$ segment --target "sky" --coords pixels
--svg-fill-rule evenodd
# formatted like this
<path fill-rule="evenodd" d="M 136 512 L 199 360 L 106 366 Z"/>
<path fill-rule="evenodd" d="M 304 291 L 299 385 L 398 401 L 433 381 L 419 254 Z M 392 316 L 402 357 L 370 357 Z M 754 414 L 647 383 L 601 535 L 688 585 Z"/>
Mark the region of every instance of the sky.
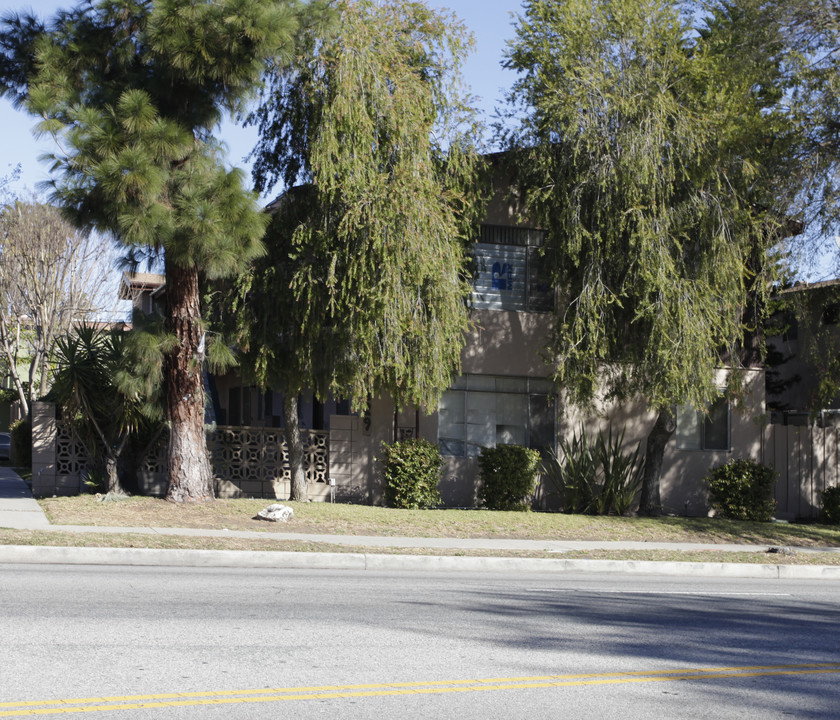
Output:
<path fill-rule="evenodd" d="M 486 122 L 491 123 L 495 107 L 501 106 L 504 94 L 516 78 L 515 73 L 501 67 L 506 45 L 514 37 L 514 17 L 521 9 L 522 0 L 426 0 L 431 7 L 450 9 L 474 33 L 476 47 L 465 63 L 464 74 Z M 49 138 L 37 142 L 32 135 L 34 119 L 22 111 L 15 110 L 7 99 L 0 97 L 0 177 L 8 175 L 18 163 L 21 167 L 21 178 L 6 188 L 16 195 L 35 190 L 38 184 L 49 179 L 46 165 L 38 160 L 39 156 L 54 149 Z M 227 144 L 230 165 L 242 167 L 250 174 L 250 166 L 243 160 L 258 141 L 256 128 L 241 128 L 227 120 L 220 129 L 217 136 Z M 813 281 L 836 276 L 840 260 L 832 244 L 825 241 L 812 255 L 809 261 L 799 260 L 799 276 Z M 59 8 L 75 5 L 73 0 L 1 0 L 0 12 L 30 9 L 43 18 L 48 18 Z M 265 200 L 274 195 L 277 187 L 266 192 Z"/>
<path fill-rule="evenodd" d="M 468 58 L 464 71 L 465 79 L 479 100 L 477 104 L 489 123 L 494 107 L 500 105 L 505 91 L 515 79 L 515 73 L 501 69 L 501 62 L 506 44 L 513 36 L 512 14 L 520 10 L 521 0 L 427 0 L 428 6 L 451 9 L 475 35 L 476 45 L 474 53 Z M 36 120 L 22 111 L 16 110 L 6 98 L 0 100 L 0 176 L 8 175 L 17 164 L 21 166 L 21 178 L 8 188 L 14 193 L 37 190 L 37 184 L 49 178 L 47 166 L 38 160 L 41 155 L 53 150 L 51 139 L 36 141 L 31 132 Z M 256 143 L 257 135 L 255 128 L 240 128 L 226 121 L 217 134 L 228 146 L 230 164 L 250 170 L 244 159 Z M 32 10 L 42 18 L 49 18 L 57 9 L 72 7 L 75 3 L 71 0 L 23 0 L 19 3 L 14 0 L 3 0 L 2 11 Z"/>

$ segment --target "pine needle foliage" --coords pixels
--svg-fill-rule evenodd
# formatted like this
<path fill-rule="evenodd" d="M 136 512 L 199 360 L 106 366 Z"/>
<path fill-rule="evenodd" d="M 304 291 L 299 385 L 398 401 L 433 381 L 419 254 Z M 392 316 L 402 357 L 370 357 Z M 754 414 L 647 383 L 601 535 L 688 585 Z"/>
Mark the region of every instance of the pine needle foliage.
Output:
<path fill-rule="evenodd" d="M 87 0 L 71 10 L 60 11 L 47 27 L 20 15 L 5 20 L 1 33 L 3 89 L 41 119 L 37 132 L 53 136 L 59 149 L 52 157 L 53 197 L 78 225 L 111 233 L 130 249 L 165 258 L 167 331 L 177 336 L 177 346 L 165 358 L 168 418 L 170 423 L 170 500 L 212 499 L 212 481 L 203 430 L 204 400 L 202 378 L 204 347 L 198 282 L 233 275 L 263 252 L 261 241 L 267 219 L 257 205 L 255 194 L 245 189 L 243 172 L 225 168 L 220 144 L 212 135 L 224 112 L 242 113 L 248 100 L 254 97 L 266 63 L 292 46 L 301 5 L 293 0 Z"/>

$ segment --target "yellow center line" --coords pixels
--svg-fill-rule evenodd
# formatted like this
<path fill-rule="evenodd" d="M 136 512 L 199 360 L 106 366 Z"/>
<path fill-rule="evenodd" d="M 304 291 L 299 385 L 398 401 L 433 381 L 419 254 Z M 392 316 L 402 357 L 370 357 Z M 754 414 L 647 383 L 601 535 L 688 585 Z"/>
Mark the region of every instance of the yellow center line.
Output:
<path fill-rule="evenodd" d="M 16 708 L 0 711 L 0 717 L 14 717 L 57 714 L 157 708 L 343 698 L 372 697 L 529 689 L 683 681 L 832 673 L 840 672 L 840 663 L 808 664 L 678 669 L 490 678 L 347 685 L 333 685 L 154 694 L 11 702 L 0 703 L 0 708 Z"/>

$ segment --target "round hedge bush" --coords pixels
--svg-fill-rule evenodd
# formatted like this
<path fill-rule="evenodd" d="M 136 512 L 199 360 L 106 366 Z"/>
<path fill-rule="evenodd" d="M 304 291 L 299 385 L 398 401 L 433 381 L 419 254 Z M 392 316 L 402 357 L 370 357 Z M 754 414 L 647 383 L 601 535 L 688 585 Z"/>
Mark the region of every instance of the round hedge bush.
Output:
<path fill-rule="evenodd" d="M 387 505 L 392 508 L 415 509 L 424 509 L 438 507 L 442 502 L 437 486 L 441 478 L 442 459 L 438 446 L 426 440 L 413 438 L 391 444 L 383 443 L 383 475 L 385 499 Z"/>
<path fill-rule="evenodd" d="M 775 509 L 775 501 L 772 497 L 772 490 L 777 477 L 774 470 L 760 463 L 747 459 L 732 459 L 727 463 L 712 470 L 707 479 L 711 506 L 723 517 L 729 519 L 766 522 L 770 520 Z"/>
<path fill-rule="evenodd" d="M 536 487 L 537 478 L 541 465 L 541 459 L 538 451 L 517 445 L 500 445 L 492 448 L 483 448 L 478 459 L 481 482 L 478 495 L 485 507 L 492 510 L 514 510 L 521 511 L 530 509 L 530 501 Z"/>
<path fill-rule="evenodd" d="M 836 485 L 828 487 L 820 493 L 821 499 L 821 520 L 827 524 L 840 525 L 840 485 Z"/>

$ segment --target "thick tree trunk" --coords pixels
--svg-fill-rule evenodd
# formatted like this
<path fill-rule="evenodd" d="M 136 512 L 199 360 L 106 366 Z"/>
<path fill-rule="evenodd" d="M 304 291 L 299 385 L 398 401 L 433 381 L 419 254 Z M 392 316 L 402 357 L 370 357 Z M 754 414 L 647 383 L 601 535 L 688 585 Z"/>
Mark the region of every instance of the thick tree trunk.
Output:
<path fill-rule="evenodd" d="M 298 394 L 293 392 L 287 392 L 284 398 L 284 430 L 288 451 L 291 481 L 290 482 L 290 495 L 289 500 L 304 502 L 308 501 L 308 490 L 304 467 L 304 450 L 300 428 L 298 410 Z"/>
<path fill-rule="evenodd" d="M 675 413 L 672 407 L 662 408 L 647 439 L 644 471 L 640 499 L 639 515 L 653 517 L 660 515 L 662 511 L 660 495 L 660 480 L 665 446 L 676 429 Z"/>
<path fill-rule="evenodd" d="M 107 480 L 107 491 L 109 494 L 126 495 L 125 491 L 120 482 L 118 471 L 118 458 L 109 452 L 105 459 L 105 468 Z"/>
<path fill-rule="evenodd" d="M 212 471 L 208 455 L 204 425 L 205 403 L 203 380 L 203 350 L 198 273 L 197 268 L 184 268 L 166 264 L 166 328 L 177 338 L 178 346 L 165 358 L 164 369 L 167 386 L 166 399 L 170 433 L 168 455 L 169 484 L 166 499 L 175 502 L 200 502 L 214 499 Z"/>

